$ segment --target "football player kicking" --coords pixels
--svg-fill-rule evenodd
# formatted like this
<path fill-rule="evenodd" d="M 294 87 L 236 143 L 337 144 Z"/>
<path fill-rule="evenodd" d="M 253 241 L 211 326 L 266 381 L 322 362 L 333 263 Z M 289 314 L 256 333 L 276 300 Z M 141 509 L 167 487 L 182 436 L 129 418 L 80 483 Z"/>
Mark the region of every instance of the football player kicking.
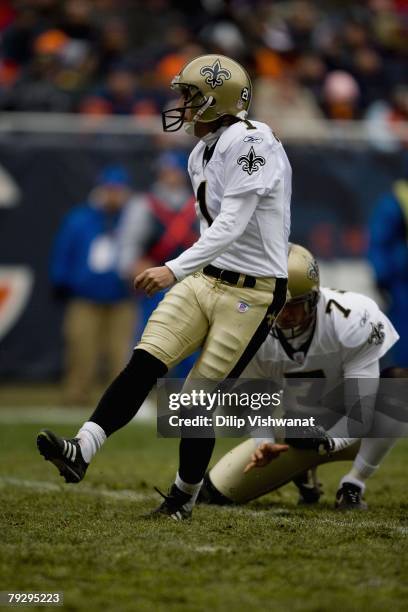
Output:
<path fill-rule="evenodd" d="M 341 292 L 319 287 L 319 273 L 317 264 L 310 252 L 298 245 L 290 245 L 288 272 L 288 286 L 292 298 L 286 304 L 269 336 L 243 374 L 243 378 L 263 378 L 279 381 L 284 377 L 323 377 L 332 389 L 341 379 L 365 379 L 370 396 L 365 399 L 366 419 L 374 418 L 377 432 L 393 432 L 389 438 L 355 438 L 347 437 L 349 421 L 344 417 L 329 430 L 329 436 L 325 441 L 325 453 L 321 455 L 311 448 L 320 446 L 321 440 L 284 440 L 290 444 L 278 444 L 272 439 L 250 439 L 237 446 L 220 460 L 206 476 L 199 500 L 209 503 L 245 503 L 294 480 L 299 490 L 301 503 L 317 502 L 321 493 L 314 469 L 318 464 L 330 461 L 355 459 L 352 468 L 340 481 L 335 504 L 338 509 L 366 509 L 366 504 L 362 499 L 366 481 L 376 470 L 395 440 L 397 424 L 374 408 L 376 389 L 380 372 L 378 362 L 399 338 L 391 323 L 372 299 L 354 292 Z M 386 373 L 389 377 L 402 375 L 400 369 L 392 368 Z M 311 449 L 300 450 L 296 446 Z"/>
<path fill-rule="evenodd" d="M 190 379 L 222 380 L 239 376 L 267 336 L 271 326 L 286 301 L 288 239 L 290 223 L 291 168 L 282 145 L 267 125 L 246 119 L 252 93 L 250 78 L 241 65 L 226 56 L 204 55 L 190 61 L 172 81 L 172 87 L 180 96 L 180 106 L 163 112 L 164 131 L 176 131 L 182 126 L 200 139 L 190 156 L 188 169 L 197 201 L 196 208 L 200 223 L 201 235 L 198 241 L 177 258 L 162 266 L 148 269 L 136 277 L 135 286 L 150 295 L 174 285 L 151 316 L 127 366 L 106 390 L 93 414 L 72 439 L 64 439 L 47 430 L 40 432 L 37 441 L 39 452 L 55 465 L 67 482 L 80 482 L 91 460 L 107 438 L 133 418 L 157 380 L 172 367 L 199 348 L 201 352 L 190 374 Z M 179 468 L 175 482 L 156 512 L 180 521 L 190 516 L 214 447 L 214 439 L 191 439 L 183 437 L 180 444 Z"/>

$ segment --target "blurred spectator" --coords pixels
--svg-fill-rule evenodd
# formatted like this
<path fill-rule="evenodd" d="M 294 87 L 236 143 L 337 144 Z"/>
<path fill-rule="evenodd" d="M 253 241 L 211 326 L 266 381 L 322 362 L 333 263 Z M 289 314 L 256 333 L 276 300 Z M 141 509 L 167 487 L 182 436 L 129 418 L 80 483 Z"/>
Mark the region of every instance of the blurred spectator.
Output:
<path fill-rule="evenodd" d="M 233 57 L 239 61 L 241 61 L 245 56 L 247 48 L 243 37 L 238 27 L 233 23 L 226 21 L 220 21 L 219 23 L 211 24 L 204 28 L 200 34 L 201 41 L 205 43 L 207 47 L 211 48 L 213 52 Z"/>
<path fill-rule="evenodd" d="M 389 315 L 401 338 L 393 350 L 393 355 L 396 365 L 403 367 L 408 367 L 408 220 L 408 154 L 405 155 L 405 170 L 402 177 L 393 184 L 390 191 L 382 196 L 378 202 L 370 223 L 370 240 L 369 259 L 374 269 L 378 287 L 389 302 Z"/>
<path fill-rule="evenodd" d="M 40 10 L 36 9 L 28 4 L 23 3 L 15 13 L 15 20 L 8 25 L 10 26 L 3 31 L 1 40 L 2 46 L 2 55 L 5 60 L 13 61 L 20 66 L 24 66 L 31 61 L 33 52 L 33 42 L 36 37 L 46 29 L 57 25 L 49 23 Z"/>
<path fill-rule="evenodd" d="M 356 20 L 350 19 L 343 24 L 343 44 L 345 53 L 350 59 L 356 51 L 366 48 L 370 43 L 370 34 L 366 25 Z"/>
<path fill-rule="evenodd" d="M 376 50 L 369 47 L 364 47 L 355 52 L 353 57 L 352 72 L 359 85 L 361 96 L 360 104 L 363 108 L 367 108 L 370 104 L 376 100 L 381 99 L 386 83 L 386 75 L 384 71 L 383 60 Z"/>
<path fill-rule="evenodd" d="M 394 128 L 404 124 L 406 125 L 408 121 L 408 85 L 401 85 L 396 87 L 391 98 L 392 103 L 388 117 L 389 119 L 391 132 L 396 130 Z M 402 144 L 406 147 L 408 147 L 408 133 L 404 133 L 406 137 L 402 136 Z"/>
<path fill-rule="evenodd" d="M 279 132 L 279 125 L 289 125 L 295 120 L 297 133 L 301 135 L 302 129 L 308 130 L 311 121 L 323 118 L 323 114 L 316 101 L 312 93 L 305 87 L 303 87 L 288 71 L 279 78 L 273 79 L 268 78 L 258 79 L 255 82 L 255 92 L 253 104 L 253 113 L 261 120 L 269 124 Z"/>
<path fill-rule="evenodd" d="M 168 93 L 170 80 L 181 70 L 184 65 L 192 59 L 204 53 L 205 49 L 196 44 L 191 43 L 184 45 L 181 50 L 167 53 L 158 63 L 156 69 L 155 76 L 159 85 L 161 85 Z"/>
<path fill-rule="evenodd" d="M 3 0 L 0 6 L 0 32 L 6 28 L 12 23 L 16 16 L 16 12 L 11 0 Z"/>
<path fill-rule="evenodd" d="M 389 93 L 408 84 L 407 65 L 408 14 L 406 0 L 367 0 L 363 2 L 314 2 L 306 0 L 288 0 L 284 2 L 250 1 L 211 1 L 192 3 L 185 0 L 151 0 L 147 2 L 130 2 L 126 0 L 28 0 L 17 2 L 4 0 L 0 4 L 0 96 L 7 99 L 10 91 L 13 102 L 6 107 L 10 110 L 73 110 L 87 113 L 141 115 L 158 114 L 167 100 L 168 81 L 192 56 L 207 52 L 231 55 L 245 64 L 253 77 L 256 89 L 261 87 L 260 97 L 264 96 L 264 78 L 283 79 L 288 71 L 295 82 L 290 97 L 299 96 L 299 107 L 310 106 L 304 87 L 330 119 L 359 119 L 376 103 L 393 104 Z M 67 45 L 54 55 L 60 64 L 52 70 L 38 70 L 37 38 L 48 31 L 61 31 L 67 38 Z M 47 91 L 53 99 L 51 105 L 39 100 Z M 272 83 L 272 89 L 288 89 L 284 83 Z M 61 91 L 69 96 L 62 103 Z M 29 86 L 29 96 L 20 90 Z"/>
<path fill-rule="evenodd" d="M 122 274 L 132 280 L 138 274 L 149 267 L 161 265 L 166 261 L 176 257 L 198 238 L 193 197 L 187 179 L 187 157 L 183 152 L 175 151 L 167 151 L 160 155 L 156 163 L 156 178 L 149 193 L 134 198 L 128 207 L 121 226 L 120 243 L 120 256 L 119 263 Z"/>
<path fill-rule="evenodd" d="M 348 73 L 344 71 L 333 71 L 328 74 L 325 80 L 323 87 L 322 106 L 327 118 L 335 120 L 353 120 L 359 118 L 360 110 L 359 106 L 360 98 L 360 92 L 358 84 L 354 78 Z"/>
<path fill-rule="evenodd" d="M 321 58 L 316 52 L 307 52 L 299 56 L 295 65 L 296 75 L 301 85 L 307 88 L 314 96 L 315 99 L 318 104 L 322 97 L 322 90 L 324 81 L 327 71 L 326 65 Z"/>
<path fill-rule="evenodd" d="M 408 148 L 408 85 L 399 85 L 390 93 L 389 102 L 381 101 L 377 101 L 371 105 L 365 117 L 368 134 L 372 145 L 384 151 L 398 151 L 401 147 Z"/>
<path fill-rule="evenodd" d="M 298 0 L 290 4 L 292 5 L 287 18 L 288 30 L 294 48 L 300 51 L 306 51 L 312 48 L 313 44 L 313 36 L 316 23 L 318 16 L 318 12 L 314 3 L 303 0 Z"/>
<path fill-rule="evenodd" d="M 150 90 L 143 87 L 131 67 L 125 64 L 121 64 L 112 67 L 108 73 L 105 83 L 94 93 L 85 98 L 80 106 L 80 111 L 85 114 L 93 114 L 104 115 L 108 114 L 150 116 L 157 115 L 164 104 L 164 100 L 162 95 L 159 90 Z"/>
<path fill-rule="evenodd" d="M 99 37 L 99 33 L 98 30 L 93 23 L 91 15 L 92 3 L 88 0 L 66 0 L 63 4 L 63 16 L 60 24 L 60 28 L 69 38 L 88 42 L 90 44 L 96 44 Z"/>
<path fill-rule="evenodd" d="M 57 236 L 51 262 L 51 278 L 55 297 L 66 302 L 64 322 L 65 358 L 64 399 L 66 403 L 83 405 L 90 401 L 97 382 L 99 369 L 104 363 L 105 373 L 111 380 L 118 373 L 125 363 L 130 349 L 135 319 L 134 303 L 130 296 L 128 284 L 117 273 L 117 231 L 125 207 L 131 196 L 129 177 L 121 166 L 105 167 L 86 202 L 70 211 L 63 221 Z"/>
<path fill-rule="evenodd" d="M 147 268 L 161 265 L 179 255 L 196 241 L 198 237 L 197 220 L 190 186 L 187 181 L 187 157 L 184 153 L 176 151 L 166 151 L 159 156 L 156 166 L 156 179 L 149 193 L 133 199 L 125 214 L 121 225 L 119 266 L 124 277 L 132 281 L 135 276 Z M 141 330 L 163 296 L 163 291 L 152 297 L 140 296 L 143 317 Z M 194 356 L 177 367 L 176 375 L 180 377 L 186 376 L 194 360 Z"/>
<path fill-rule="evenodd" d="M 21 190 L 17 183 L 10 172 L 4 167 L 0 164 L 0 209 L 11 208 L 17 206 L 21 198 Z"/>
<path fill-rule="evenodd" d="M 3 96 L 2 105 L 3 109 L 7 110 L 26 111 L 30 110 L 37 111 L 55 111 L 62 112 L 71 110 L 71 100 L 69 94 L 63 91 L 58 82 L 61 66 L 61 55 L 69 40 L 67 36 L 58 29 L 46 31 L 35 38 L 33 42 L 34 55 L 31 61 L 23 72 L 13 88 Z"/>
<path fill-rule="evenodd" d="M 98 75 L 103 76 L 113 66 L 118 64 L 122 60 L 128 56 L 130 48 L 129 33 L 126 24 L 123 19 L 115 18 L 111 18 L 101 26 L 98 59 Z"/>

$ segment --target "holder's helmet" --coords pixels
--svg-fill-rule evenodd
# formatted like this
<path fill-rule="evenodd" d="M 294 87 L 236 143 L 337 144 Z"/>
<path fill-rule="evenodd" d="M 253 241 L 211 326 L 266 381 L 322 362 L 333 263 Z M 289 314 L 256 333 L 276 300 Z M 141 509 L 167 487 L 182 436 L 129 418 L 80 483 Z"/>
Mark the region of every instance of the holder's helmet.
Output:
<path fill-rule="evenodd" d="M 185 121 L 185 115 L 187 110 L 191 109 L 191 116 L 188 122 L 191 125 L 198 121 L 203 122 L 212 122 L 226 115 L 235 116 L 242 120 L 246 118 L 252 95 L 252 85 L 248 73 L 238 62 L 222 55 L 202 55 L 187 63 L 171 82 L 171 88 L 185 98 L 183 106 L 166 110 L 162 113 L 163 129 L 167 132 L 173 132 L 179 130 Z"/>
<path fill-rule="evenodd" d="M 290 337 L 294 338 L 306 331 L 308 327 L 312 325 L 316 315 L 316 310 L 320 294 L 320 288 L 319 267 L 313 255 L 305 248 L 297 244 L 290 244 L 288 262 L 288 289 L 291 297 L 286 303 L 283 309 L 277 319 L 276 324 L 279 329 L 288 333 Z M 299 305 L 303 305 L 302 309 Z"/>

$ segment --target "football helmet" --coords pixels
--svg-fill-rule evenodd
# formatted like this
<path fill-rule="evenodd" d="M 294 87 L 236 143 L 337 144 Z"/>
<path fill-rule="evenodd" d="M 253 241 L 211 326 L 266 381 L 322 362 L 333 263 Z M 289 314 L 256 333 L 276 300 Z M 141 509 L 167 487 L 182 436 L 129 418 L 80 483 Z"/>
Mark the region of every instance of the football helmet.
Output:
<path fill-rule="evenodd" d="M 286 303 L 283 309 L 277 319 L 276 324 L 278 328 L 285 332 L 285 335 L 294 338 L 300 335 L 313 323 L 320 294 L 320 281 L 318 264 L 312 254 L 305 248 L 297 244 L 289 244 L 288 271 L 288 289 L 291 297 Z M 302 310 L 299 305 L 304 305 Z"/>
<path fill-rule="evenodd" d="M 252 86 L 250 78 L 245 69 L 236 61 L 226 56 L 209 54 L 200 56 L 188 62 L 174 78 L 171 83 L 171 88 L 184 98 L 184 105 L 166 110 L 162 113 L 163 131 L 172 132 L 179 130 L 184 123 L 188 124 L 190 133 L 196 121 L 205 122 L 211 122 L 227 115 L 233 116 L 245 120 L 252 96 Z M 190 116 L 186 122 L 186 110 L 191 110 Z"/>

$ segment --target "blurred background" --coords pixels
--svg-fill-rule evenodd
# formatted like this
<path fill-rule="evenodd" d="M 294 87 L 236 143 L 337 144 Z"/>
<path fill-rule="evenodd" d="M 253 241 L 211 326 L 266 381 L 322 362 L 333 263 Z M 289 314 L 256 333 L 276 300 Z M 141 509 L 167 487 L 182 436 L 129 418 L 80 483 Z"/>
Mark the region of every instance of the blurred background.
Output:
<path fill-rule="evenodd" d="M 320 261 L 323 284 L 340 289 L 353 289 L 375 297 L 390 316 L 402 337 L 392 358 L 397 365 L 408 366 L 408 143 L 408 0 L 311 1 L 203 0 L 0 0 L 0 385 L 0 403 L 9 403 L 13 393 L 34 395 L 33 388 L 50 388 L 53 401 L 82 406 L 94 401 L 93 391 L 123 365 L 154 303 L 131 291 L 131 278 L 143 268 L 161 263 L 183 250 L 197 238 L 192 197 L 186 173 L 187 156 L 194 143 L 184 133 L 162 134 L 160 112 L 174 100 L 168 82 L 190 58 L 208 52 L 228 55 L 245 64 L 253 79 L 254 97 L 250 115 L 269 124 L 284 144 L 293 167 L 294 187 L 292 240 L 308 247 Z M 188 362 L 176 373 L 182 375 L 189 366 Z"/>

